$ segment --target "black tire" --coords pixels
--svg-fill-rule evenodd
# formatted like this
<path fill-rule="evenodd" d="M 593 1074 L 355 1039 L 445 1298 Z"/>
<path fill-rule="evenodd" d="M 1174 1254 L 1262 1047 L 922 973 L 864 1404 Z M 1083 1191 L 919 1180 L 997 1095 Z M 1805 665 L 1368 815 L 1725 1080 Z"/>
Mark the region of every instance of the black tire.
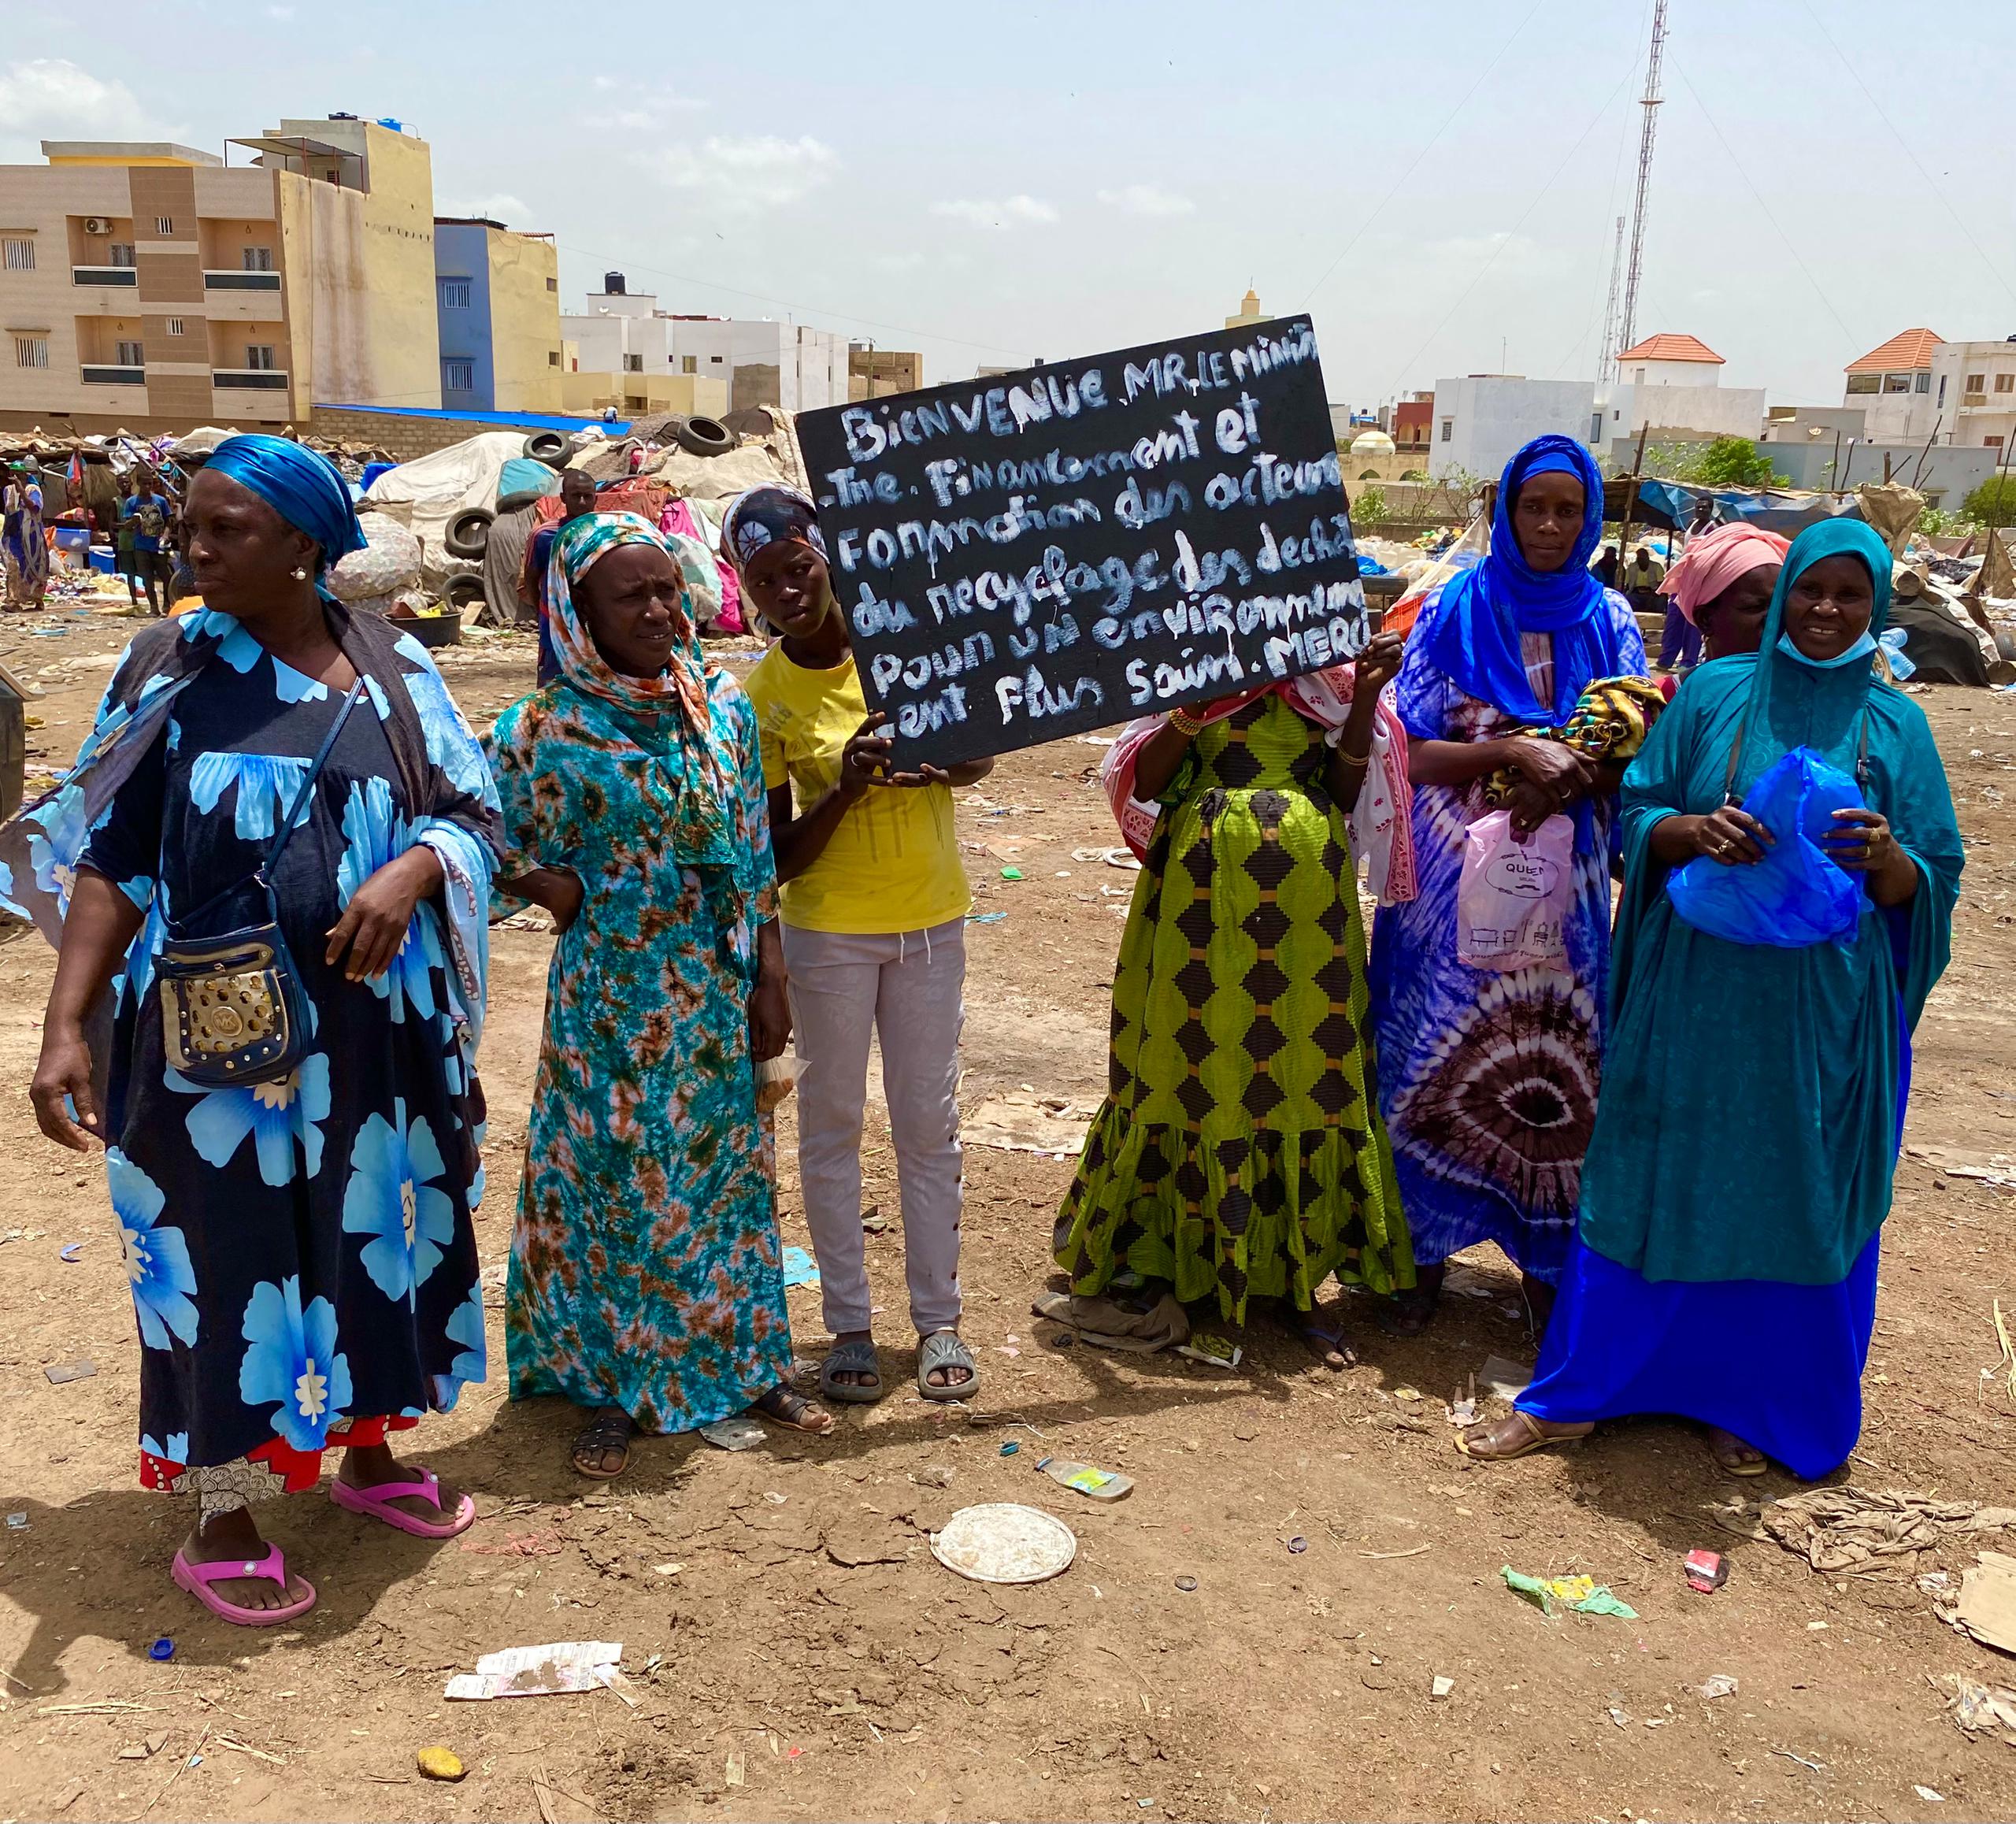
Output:
<path fill-rule="evenodd" d="M 485 602 L 487 599 L 482 576 L 474 573 L 458 573 L 447 578 L 442 599 L 450 607 L 464 614 Z"/>
<path fill-rule="evenodd" d="M 696 456 L 712 458 L 728 453 L 739 447 L 739 437 L 720 421 L 706 417 L 693 417 L 678 427 L 676 437 L 681 447 Z"/>
<path fill-rule="evenodd" d="M 452 555 L 472 560 L 483 557 L 494 515 L 487 508 L 469 507 L 456 513 L 447 521 L 443 539 L 445 548 Z"/>
<path fill-rule="evenodd" d="M 526 489 L 499 497 L 496 504 L 495 513 L 497 517 L 501 517 L 532 506 L 553 490 L 547 489 Z"/>
<path fill-rule="evenodd" d="M 567 434 L 553 430 L 546 430 L 528 435 L 522 447 L 523 454 L 528 458 L 542 462 L 556 469 L 565 467 L 573 450 L 573 440 Z"/>

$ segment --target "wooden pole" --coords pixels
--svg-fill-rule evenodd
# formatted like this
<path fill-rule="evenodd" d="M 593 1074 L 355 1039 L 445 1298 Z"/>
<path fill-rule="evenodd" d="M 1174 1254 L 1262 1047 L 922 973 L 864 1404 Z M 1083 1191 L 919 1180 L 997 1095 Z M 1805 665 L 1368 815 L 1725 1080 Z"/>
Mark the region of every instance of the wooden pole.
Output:
<path fill-rule="evenodd" d="M 1833 453 L 1829 468 L 1830 492 L 1838 493 L 1841 434 L 1838 427 L 1836 434 Z"/>
<path fill-rule="evenodd" d="M 1936 418 L 1933 432 L 1929 436 L 1926 445 L 1914 470 L 1910 486 L 1916 487 L 1935 442 L 1943 421 L 1942 414 Z"/>

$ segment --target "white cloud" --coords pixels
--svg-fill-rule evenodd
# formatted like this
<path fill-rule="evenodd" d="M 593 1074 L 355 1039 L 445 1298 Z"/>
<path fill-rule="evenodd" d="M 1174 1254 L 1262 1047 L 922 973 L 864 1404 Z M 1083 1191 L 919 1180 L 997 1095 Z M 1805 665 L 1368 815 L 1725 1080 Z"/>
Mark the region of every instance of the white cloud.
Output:
<path fill-rule="evenodd" d="M 267 16 L 277 20 L 284 21 L 291 20 L 295 17 L 296 9 L 295 6 L 291 4 L 276 4 L 268 6 L 265 9 Z"/>
<path fill-rule="evenodd" d="M 615 112 L 602 117 L 598 124 L 606 128 L 632 132 L 655 131 L 665 126 L 674 117 L 702 110 L 709 105 L 701 98 L 680 95 L 666 87 L 640 91 L 634 83 L 623 82 L 606 76 L 595 77 L 593 87 L 605 93 L 621 93 L 627 104 Z"/>
<path fill-rule="evenodd" d="M 1138 217 L 1165 217 L 1188 215 L 1195 212 L 1195 205 L 1188 198 L 1151 184 L 1136 183 L 1116 189 L 1101 190 L 1096 194 L 1099 202 Z"/>
<path fill-rule="evenodd" d="M 1000 199 L 955 199 L 939 202 L 932 206 L 932 213 L 980 228 L 1004 230 L 1015 227 L 1053 224 L 1059 219 L 1058 211 L 1051 204 L 1023 193 Z"/>
<path fill-rule="evenodd" d="M 436 199 L 437 213 L 448 217 L 484 217 L 507 223 L 524 223 L 534 213 L 530 206 L 515 195 L 506 192 L 480 195 L 458 195 Z"/>
<path fill-rule="evenodd" d="M 172 137 L 184 129 L 156 120 L 124 82 L 104 80 L 65 58 L 18 61 L 0 69 L 0 144 L 18 143 L 32 149 L 40 138 L 148 139 Z"/>
<path fill-rule="evenodd" d="M 778 206 L 791 202 L 826 183 L 839 162 L 832 148 L 809 135 L 793 139 L 760 135 L 742 136 L 710 135 L 697 144 L 679 144 L 639 154 L 638 161 L 669 187 L 705 191 L 717 202 L 734 210 Z"/>

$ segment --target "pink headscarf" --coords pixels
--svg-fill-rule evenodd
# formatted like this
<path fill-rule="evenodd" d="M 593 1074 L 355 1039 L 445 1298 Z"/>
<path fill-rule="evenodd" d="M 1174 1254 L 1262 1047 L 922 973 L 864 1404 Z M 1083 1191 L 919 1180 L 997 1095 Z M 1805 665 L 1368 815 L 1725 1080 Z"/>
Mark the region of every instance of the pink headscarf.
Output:
<path fill-rule="evenodd" d="M 1781 536 L 1740 521 L 1719 525 L 1688 541 L 1680 558 L 1671 565 L 1658 591 L 1672 598 L 1688 623 L 1698 625 L 1698 611 L 1752 569 L 1768 563 L 1782 563 L 1789 548 L 1789 541 Z"/>

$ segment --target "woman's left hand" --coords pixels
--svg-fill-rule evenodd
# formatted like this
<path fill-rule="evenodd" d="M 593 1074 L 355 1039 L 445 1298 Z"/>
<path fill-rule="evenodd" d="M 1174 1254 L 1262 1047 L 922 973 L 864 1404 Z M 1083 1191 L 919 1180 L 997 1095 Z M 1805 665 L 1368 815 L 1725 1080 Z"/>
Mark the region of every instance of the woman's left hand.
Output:
<path fill-rule="evenodd" d="M 750 1047 L 754 1062 L 765 1062 L 782 1055 L 791 1039 L 791 1025 L 788 995 L 782 977 L 766 973 L 760 975 L 750 998 L 748 1008 Z"/>
<path fill-rule="evenodd" d="M 1354 704 L 1358 701 L 1360 691 L 1374 696 L 1399 673 L 1404 660 L 1405 640 L 1398 632 L 1382 631 L 1373 635 L 1354 659 Z"/>
<path fill-rule="evenodd" d="M 347 980 L 360 983 L 384 973 L 400 952 L 419 900 L 439 887 L 443 877 L 441 862 L 431 848 L 422 843 L 376 869 L 357 891 L 330 933 L 324 961 L 334 966 L 350 951 L 343 971 Z"/>
<path fill-rule="evenodd" d="M 1821 837 L 1821 846 L 1829 858 L 1845 871 L 1876 873 L 1896 867 L 1904 856 L 1884 816 L 1874 810 L 1860 807 L 1838 810 L 1831 814 L 1836 827 Z"/>

